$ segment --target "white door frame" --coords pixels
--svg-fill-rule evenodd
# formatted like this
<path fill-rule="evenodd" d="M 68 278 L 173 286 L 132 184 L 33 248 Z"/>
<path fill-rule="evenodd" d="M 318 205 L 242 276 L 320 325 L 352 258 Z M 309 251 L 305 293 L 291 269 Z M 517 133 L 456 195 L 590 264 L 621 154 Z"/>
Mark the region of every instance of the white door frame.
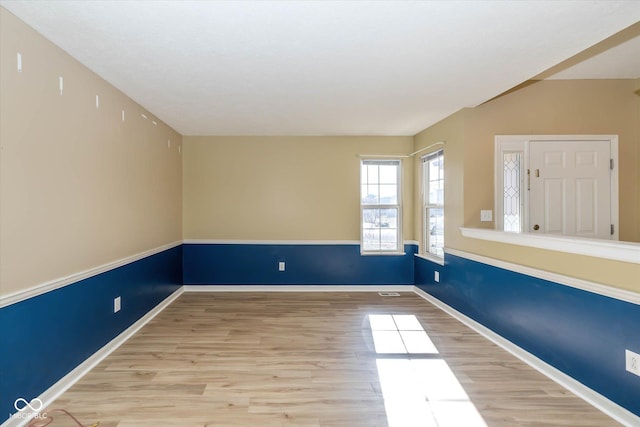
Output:
<path fill-rule="evenodd" d="M 494 207 L 496 215 L 495 224 L 496 229 L 502 231 L 504 227 L 503 220 L 504 216 L 502 192 L 503 188 L 502 158 L 504 152 L 521 152 L 524 159 L 521 172 L 524 177 L 524 188 L 522 192 L 524 199 L 523 215 L 524 213 L 523 230 L 529 230 L 529 196 L 527 170 L 529 170 L 529 141 L 598 141 L 609 140 L 611 149 L 610 157 L 613 161 L 610 184 L 611 188 L 611 222 L 615 228 L 610 240 L 619 240 L 619 192 L 618 135 L 496 135 L 494 153 Z"/>

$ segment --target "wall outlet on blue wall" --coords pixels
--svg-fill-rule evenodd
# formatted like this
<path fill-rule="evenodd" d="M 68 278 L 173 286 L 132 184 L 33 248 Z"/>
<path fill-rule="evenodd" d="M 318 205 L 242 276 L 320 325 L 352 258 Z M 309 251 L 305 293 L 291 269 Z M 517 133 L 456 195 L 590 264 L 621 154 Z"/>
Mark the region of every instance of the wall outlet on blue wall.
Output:
<path fill-rule="evenodd" d="M 435 282 L 439 282 L 440 280 L 440 275 L 439 271 L 434 271 L 434 278 Z"/>
<path fill-rule="evenodd" d="M 115 313 L 119 312 L 121 308 L 121 297 L 119 296 L 115 298 L 114 297 L 113 312 Z"/>
<path fill-rule="evenodd" d="M 626 364 L 626 370 L 636 375 L 640 376 L 640 354 L 634 353 L 629 350 L 625 350 Z"/>
<path fill-rule="evenodd" d="M 285 271 L 285 262 L 281 262 L 283 261 L 279 262 L 278 267 L 279 271 Z"/>

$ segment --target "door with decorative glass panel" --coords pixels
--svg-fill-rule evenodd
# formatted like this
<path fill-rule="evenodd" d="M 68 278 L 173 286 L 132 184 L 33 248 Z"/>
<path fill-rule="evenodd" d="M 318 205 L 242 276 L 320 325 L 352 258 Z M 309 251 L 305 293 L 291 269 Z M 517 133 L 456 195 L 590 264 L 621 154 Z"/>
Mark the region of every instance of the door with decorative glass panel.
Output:
<path fill-rule="evenodd" d="M 510 135 L 496 137 L 496 227 L 504 231 L 570 235 L 589 238 L 617 239 L 617 175 L 616 163 L 617 151 L 617 137 L 606 135 L 567 135 L 559 136 L 537 135 Z"/>

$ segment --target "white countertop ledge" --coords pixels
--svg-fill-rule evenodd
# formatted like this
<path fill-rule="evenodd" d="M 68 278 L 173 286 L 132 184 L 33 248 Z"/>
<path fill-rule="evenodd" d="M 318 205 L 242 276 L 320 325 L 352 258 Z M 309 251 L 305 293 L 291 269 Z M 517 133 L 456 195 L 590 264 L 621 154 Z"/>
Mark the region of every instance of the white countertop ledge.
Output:
<path fill-rule="evenodd" d="M 506 232 L 490 229 L 469 228 L 461 227 L 460 231 L 464 237 L 537 248 L 613 260 L 631 263 L 640 264 L 640 243 L 584 238 L 556 235 Z"/>

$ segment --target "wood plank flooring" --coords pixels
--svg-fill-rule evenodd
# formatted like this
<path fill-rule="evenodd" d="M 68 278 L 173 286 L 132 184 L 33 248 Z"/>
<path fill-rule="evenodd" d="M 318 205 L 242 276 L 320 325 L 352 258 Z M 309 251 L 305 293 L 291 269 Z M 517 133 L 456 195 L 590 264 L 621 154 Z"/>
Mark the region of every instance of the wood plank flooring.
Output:
<path fill-rule="evenodd" d="M 382 297 L 375 293 L 187 293 L 182 296 L 51 405 L 50 409 L 65 408 L 87 425 L 99 421 L 101 427 L 284 426 L 389 426 L 376 359 L 382 358 L 375 351 L 368 318 L 368 314 L 414 314 L 440 352 L 423 360 L 446 362 L 486 426 L 614 426 L 616 422 L 413 293 L 403 293 L 398 297 Z M 432 414 L 423 413 L 391 427 L 461 425 L 442 417 L 434 419 Z M 56 414 L 52 427 L 74 426 L 66 416 Z M 438 406 L 421 396 L 415 401 L 426 408 Z M 393 356 L 388 359 L 402 363 L 403 356 Z"/>

